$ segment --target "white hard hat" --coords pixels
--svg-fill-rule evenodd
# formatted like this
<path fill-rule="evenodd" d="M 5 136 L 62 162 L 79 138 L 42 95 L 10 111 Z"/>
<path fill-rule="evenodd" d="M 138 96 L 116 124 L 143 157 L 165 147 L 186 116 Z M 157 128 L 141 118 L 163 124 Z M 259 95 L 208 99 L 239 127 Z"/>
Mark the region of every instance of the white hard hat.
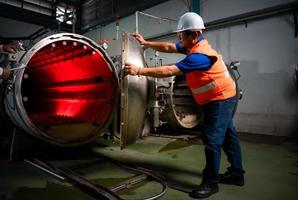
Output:
<path fill-rule="evenodd" d="M 192 12 L 188 12 L 184 14 L 180 17 L 180 18 L 178 22 L 177 30 L 173 32 L 180 32 L 188 30 L 199 31 L 203 29 L 205 29 L 204 23 L 202 17 L 197 14 L 197 13 Z"/>

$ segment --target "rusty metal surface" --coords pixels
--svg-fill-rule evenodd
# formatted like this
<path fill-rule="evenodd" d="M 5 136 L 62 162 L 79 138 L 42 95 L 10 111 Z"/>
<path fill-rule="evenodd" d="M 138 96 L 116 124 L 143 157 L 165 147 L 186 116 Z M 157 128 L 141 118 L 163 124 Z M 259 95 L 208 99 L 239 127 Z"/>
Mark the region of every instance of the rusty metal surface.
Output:
<path fill-rule="evenodd" d="M 121 109 L 120 120 L 121 148 L 123 148 L 127 145 L 134 143 L 140 136 L 142 132 L 144 124 L 146 108 L 147 108 L 148 100 L 147 96 L 148 94 L 148 84 L 146 76 L 134 76 L 121 74 Z M 137 40 L 131 36 L 125 33 L 122 33 L 122 64 L 127 63 L 134 64 L 140 67 L 145 67 L 145 62 L 143 53 L 143 49 Z"/>

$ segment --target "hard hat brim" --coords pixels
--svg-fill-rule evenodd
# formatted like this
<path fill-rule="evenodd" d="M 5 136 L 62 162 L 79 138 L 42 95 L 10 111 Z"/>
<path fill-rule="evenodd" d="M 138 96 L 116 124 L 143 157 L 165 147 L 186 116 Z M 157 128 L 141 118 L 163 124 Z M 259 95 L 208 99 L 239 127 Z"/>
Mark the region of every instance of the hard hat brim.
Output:
<path fill-rule="evenodd" d="M 200 31 L 205 29 L 205 26 L 204 28 L 198 29 L 183 29 L 175 30 L 172 32 L 177 33 L 189 30 L 192 31 Z"/>

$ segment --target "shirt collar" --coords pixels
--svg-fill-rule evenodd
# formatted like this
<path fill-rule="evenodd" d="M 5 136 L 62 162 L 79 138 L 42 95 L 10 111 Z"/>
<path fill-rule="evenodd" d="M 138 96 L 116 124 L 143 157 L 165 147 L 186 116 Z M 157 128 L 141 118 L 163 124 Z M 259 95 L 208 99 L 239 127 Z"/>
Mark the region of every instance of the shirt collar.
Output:
<path fill-rule="evenodd" d="M 202 35 L 197 41 L 196 44 L 200 42 L 204 39 L 206 38 Z"/>

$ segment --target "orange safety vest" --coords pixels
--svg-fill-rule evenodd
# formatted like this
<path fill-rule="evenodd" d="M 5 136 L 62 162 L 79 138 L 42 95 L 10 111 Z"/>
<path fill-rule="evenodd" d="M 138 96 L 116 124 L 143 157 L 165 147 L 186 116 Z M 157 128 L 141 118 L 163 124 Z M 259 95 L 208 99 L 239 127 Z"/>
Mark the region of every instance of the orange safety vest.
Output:
<path fill-rule="evenodd" d="M 214 100 L 224 100 L 232 97 L 236 95 L 236 87 L 234 82 L 229 73 L 227 68 L 223 61 L 222 56 L 219 54 L 211 47 L 206 39 L 204 39 L 192 47 L 187 54 L 198 53 L 206 55 L 211 58 L 213 64 L 210 69 L 205 71 L 201 70 L 196 70 L 185 74 L 188 85 L 189 86 L 196 101 L 200 106 Z"/>

